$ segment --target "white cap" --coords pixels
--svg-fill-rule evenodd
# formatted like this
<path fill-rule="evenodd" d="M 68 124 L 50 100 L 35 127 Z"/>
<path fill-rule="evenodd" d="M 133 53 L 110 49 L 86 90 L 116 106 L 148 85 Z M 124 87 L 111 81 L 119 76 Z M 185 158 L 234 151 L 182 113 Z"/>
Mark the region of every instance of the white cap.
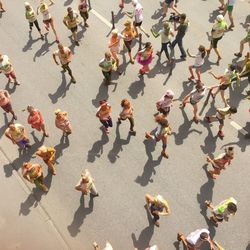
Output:
<path fill-rule="evenodd" d="M 30 3 L 29 2 L 25 2 L 24 5 L 25 7 L 30 6 Z"/>
<path fill-rule="evenodd" d="M 113 29 L 112 32 L 112 34 L 118 34 L 118 29 Z"/>
<path fill-rule="evenodd" d="M 224 20 L 224 16 L 222 15 L 218 15 L 216 19 L 217 19 L 218 22 L 222 22 Z"/>
<path fill-rule="evenodd" d="M 136 5 L 137 3 L 138 5 L 138 0 L 132 0 L 132 4 Z"/>

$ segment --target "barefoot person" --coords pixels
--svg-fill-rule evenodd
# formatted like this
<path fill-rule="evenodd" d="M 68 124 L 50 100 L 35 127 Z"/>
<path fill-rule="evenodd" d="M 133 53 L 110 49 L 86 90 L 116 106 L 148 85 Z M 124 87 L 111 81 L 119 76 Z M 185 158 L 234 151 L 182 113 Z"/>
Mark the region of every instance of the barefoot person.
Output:
<path fill-rule="evenodd" d="M 43 175 L 42 166 L 39 164 L 28 162 L 24 162 L 22 168 L 22 172 L 23 178 L 24 178 L 30 182 L 35 184 L 38 188 L 42 189 L 44 192 L 48 192 L 48 188 L 47 187 L 44 183 L 44 179 Z"/>
<path fill-rule="evenodd" d="M 80 0 L 78 7 L 79 12 L 81 17 L 83 18 L 84 24 L 85 27 L 89 27 L 89 26 L 87 22 L 88 18 L 89 18 L 88 9 L 89 6 L 88 5 L 87 0 Z"/>
<path fill-rule="evenodd" d="M 53 54 L 53 58 L 56 64 L 59 65 L 59 63 L 56 58 L 57 57 L 59 58 L 61 65 L 61 66 L 64 71 L 64 72 L 68 71 L 68 73 L 71 78 L 72 83 L 76 83 L 76 81 L 72 73 L 72 71 L 69 65 L 72 60 L 72 54 L 71 50 L 67 47 L 63 46 L 60 42 L 58 45 L 58 50 L 56 50 Z"/>
<path fill-rule="evenodd" d="M 149 65 L 150 65 L 153 59 L 153 51 L 152 46 L 150 42 L 147 42 L 144 48 L 138 52 L 136 58 L 137 58 L 137 62 L 142 66 L 139 71 L 139 75 L 143 75 L 148 72 L 150 71 Z"/>
<path fill-rule="evenodd" d="M 155 196 L 155 197 L 148 194 L 146 194 L 145 198 L 148 211 L 149 210 L 153 217 L 154 224 L 158 227 L 160 226 L 159 220 L 160 218 L 160 216 L 166 216 L 170 214 L 170 209 L 167 201 L 160 195 Z"/>
<path fill-rule="evenodd" d="M 221 171 L 226 169 L 226 165 L 230 165 L 231 164 L 231 160 L 234 159 L 234 149 L 233 147 L 230 147 L 226 148 L 224 153 L 220 154 L 220 155 L 213 159 L 211 157 L 207 156 L 207 162 L 211 163 L 213 170 L 209 170 L 208 172 L 211 176 L 214 180 L 215 179 L 220 175 Z"/>
<path fill-rule="evenodd" d="M 40 132 L 41 131 L 42 131 L 44 136 L 47 137 L 49 136 L 46 130 L 43 116 L 42 115 L 39 110 L 38 110 L 31 106 L 29 106 L 28 105 L 27 110 L 29 114 L 27 122 L 31 125 L 31 127 L 35 129 Z"/>
<path fill-rule="evenodd" d="M 38 148 L 38 150 L 34 153 L 38 156 L 41 157 L 46 164 L 53 175 L 56 175 L 55 160 L 55 156 L 56 152 L 55 148 L 51 147 L 47 147 L 43 145 L 42 147 Z"/>
<path fill-rule="evenodd" d="M 59 109 L 58 108 L 55 112 L 55 123 L 56 127 L 63 131 L 63 136 L 67 136 L 71 134 L 72 133 L 72 129 L 71 124 L 68 118 L 68 113 L 66 111 L 62 111 Z"/>
<path fill-rule="evenodd" d="M 12 106 L 9 92 L 6 90 L 0 90 L 0 105 L 3 110 L 7 113 L 11 113 L 13 117 L 12 119 L 17 119 L 17 117 L 14 111 L 13 110 Z"/>
<path fill-rule="evenodd" d="M 235 214 L 237 211 L 237 202 L 233 197 L 227 198 L 229 199 L 224 200 L 218 204 L 219 205 L 214 206 L 211 201 L 206 201 L 205 203 L 212 213 L 212 215 L 210 218 L 211 222 L 212 221 L 217 227 L 220 221 L 221 224 L 224 220 L 227 221 L 228 221 L 230 216 L 235 215 Z"/>

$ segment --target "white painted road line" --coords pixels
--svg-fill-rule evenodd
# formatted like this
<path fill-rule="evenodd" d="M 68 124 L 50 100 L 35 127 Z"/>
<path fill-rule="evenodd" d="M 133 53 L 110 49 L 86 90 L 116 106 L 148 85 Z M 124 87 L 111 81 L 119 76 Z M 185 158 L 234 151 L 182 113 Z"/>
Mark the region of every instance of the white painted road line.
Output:
<path fill-rule="evenodd" d="M 112 24 L 105 18 L 95 10 L 93 9 L 91 9 L 90 12 L 91 12 L 100 20 L 110 28 L 112 28 Z"/>
<path fill-rule="evenodd" d="M 231 126 L 232 126 L 237 130 L 239 130 L 237 131 L 244 135 L 247 135 L 249 133 L 247 131 L 243 129 L 240 125 L 233 121 L 230 122 Z"/>

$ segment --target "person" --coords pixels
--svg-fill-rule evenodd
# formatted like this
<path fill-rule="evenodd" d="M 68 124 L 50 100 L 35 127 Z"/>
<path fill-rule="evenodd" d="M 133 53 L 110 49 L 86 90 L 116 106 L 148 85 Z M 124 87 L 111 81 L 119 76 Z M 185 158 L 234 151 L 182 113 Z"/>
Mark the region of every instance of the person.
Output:
<path fill-rule="evenodd" d="M 57 43 L 59 43 L 59 39 L 55 28 L 54 19 L 49 11 L 49 7 L 50 6 L 55 3 L 54 2 L 50 0 L 50 1 L 49 5 L 44 2 L 45 1 L 41 1 L 39 6 L 37 8 L 37 14 L 38 16 L 40 12 L 41 13 L 43 17 L 43 22 L 47 31 L 49 31 L 50 27 L 51 27 L 54 33 L 56 40 Z"/>
<path fill-rule="evenodd" d="M 8 56 L 6 55 L 4 55 L 0 54 L 0 73 L 3 72 L 10 82 L 14 82 L 15 85 L 20 85 L 20 83 L 17 79 L 14 69 L 11 62 L 10 61 Z"/>
<path fill-rule="evenodd" d="M 196 124 L 197 123 L 201 120 L 200 119 L 198 115 L 198 104 L 204 97 L 205 96 L 208 89 L 212 89 L 214 87 L 208 87 L 204 86 L 204 84 L 200 82 L 199 81 L 196 85 L 194 90 L 193 90 L 183 98 L 181 105 L 180 103 L 180 108 L 185 108 L 186 104 L 189 103 L 193 106 L 193 120 Z"/>
<path fill-rule="evenodd" d="M 42 131 L 44 136 L 47 137 L 49 137 L 49 135 L 46 130 L 45 126 L 44 119 L 40 111 L 36 109 L 32 106 L 28 105 L 30 106 L 27 106 L 27 110 L 29 114 L 27 121 L 31 126 L 33 128 L 40 132 L 41 131 Z"/>
<path fill-rule="evenodd" d="M 171 135 L 171 128 L 168 122 L 168 121 L 164 115 L 160 114 L 161 115 L 155 115 L 155 122 L 158 124 L 156 128 L 151 132 L 145 132 L 145 135 L 146 139 L 151 139 L 156 141 L 157 142 L 161 140 L 162 142 L 162 147 L 161 156 L 162 156 L 168 159 L 169 157 L 169 156 L 166 151 L 167 148 L 168 136 Z"/>
<path fill-rule="evenodd" d="M 99 66 L 102 70 L 102 73 L 104 77 L 106 84 L 109 84 L 111 80 L 112 71 L 116 68 L 116 63 L 114 58 L 112 58 L 112 56 L 110 52 L 106 52 L 105 55 L 105 57 L 99 62 Z"/>
<path fill-rule="evenodd" d="M 9 92 L 6 90 L 0 90 L 0 105 L 3 110 L 7 113 L 11 113 L 13 117 L 12 119 L 17 120 L 17 117 L 14 111 L 13 110 L 12 106 Z"/>
<path fill-rule="evenodd" d="M 181 54 L 181 58 L 185 60 L 187 55 L 186 54 L 185 49 L 183 47 L 183 39 L 185 36 L 188 28 L 189 22 L 187 19 L 186 14 L 184 13 L 180 15 L 179 23 L 178 27 L 175 20 L 174 25 L 174 30 L 178 32 L 177 33 L 174 40 L 171 45 L 171 47 L 173 50 L 177 43 L 180 50 Z"/>
<path fill-rule="evenodd" d="M 44 183 L 44 179 L 43 174 L 42 167 L 40 164 L 28 162 L 24 162 L 22 168 L 22 172 L 23 178 L 24 178 L 30 182 L 35 184 L 38 188 L 42 189 L 44 192 L 48 192 L 48 188 L 47 187 Z"/>
<path fill-rule="evenodd" d="M 119 6 L 121 9 L 124 8 L 124 4 L 125 0 L 120 0 Z"/>
<path fill-rule="evenodd" d="M 77 32 L 79 20 L 79 17 L 76 11 L 75 11 L 70 7 L 67 8 L 67 13 L 64 18 L 63 21 L 64 24 L 67 28 L 71 30 L 73 39 L 75 43 L 76 46 L 78 46 L 80 45 L 77 38 Z"/>
<path fill-rule="evenodd" d="M 170 208 L 167 201 L 160 195 L 155 196 L 155 197 L 147 193 L 145 197 L 147 209 L 149 210 L 153 217 L 153 219 L 155 226 L 159 227 L 160 225 L 159 220 L 161 215 L 162 216 L 166 216 L 170 214 Z"/>
<path fill-rule="evenodd" d="M 165 116 L 167 116 L 169 114 L 171 107 L 173 103 L 174 93 L 170 88 L 169 90 L 167 90 L 165 94 L 156 102 L 156 106 L 158 111 Z"/>
<path fill-rule="evenodd" d="M 197 229 L 197 230 L 191 233 L 186 237 L 181 233 L 178 233 L 177 236 L 178 241 L 182 241 L 185 246 L 190 250 L 200 250 L 202 249 L 202 245 L 207 242 L 209 243 L 210 247 L 211 250 L 215 250 L 214 243 L 210 237 L 210 233 L 209 230 L 205 229 Z"/>
<path fill-rule="evenodd" d="M 27 132 L 23 125 L 22 125 L 18 123 L 10 123 L 8 126 L 8 127 L 5 132 L 5 136 L 13 142 L 11 143 L 18 145 L 20 149 L 29 148 L 32 146 L 29 144 L 29 140 Z"/>
<path fill-rule="evenodd" d="M 132 14 L 127 12 L 125 12 L 126 15 L 131 18 L 135 17 L 135 19 L 133 23 L 136 35 L 135 36 L 135 37 L 139 37 L 138 28 L 149 38 L 150 36 L 142 26 L 143 20 L 143 8 L 141 4 L 140 4 L 138 0 L 133 0 L 131 1 L 134 8 L 134 12 Z"/>
<path fill-rule="evenodd" d="M 55 123 L 56 127 L 63 131 L 63 135 L 66 136 L 70 135 L 72 133 L 72 129 L 71 124 L 68 118 L 68 113 L 66 111 L 62 111 L 59 109 L 58 108 L 55 112 Z"/>
<path fill-rule="evenodd" d="M 41 32 L 41 31 L 37 18 L 36 14 L 34 10 L 28 1 L 24 3 L 25 7 L 25 14 L 27 21 L 28 19 L 30 31 L 31 32 L 34 24 L 37 29 L 39 33 L 42 40 L 44 40 L 44 36 Z"/>
<path fill-rule="evenodd" d="M 229 220 L 229 216 L 234 215 L 237 211 L 237 201 L 232 197 L 229 198 L 225 200 L 224 200 L 217 205 L 215 206 L 214 207 L 211 201 L 205 201 L 206 206 L 210 209 L 211 209 L 212 215 L 210 218 L 210 219 L 217 227 L 219 222 L 223 222 L 223 220 L 227 221 Z"/>
<path fill-rule="evenodd" d="M 244 46 L 247 42 L 249 46 L 250 49 L 250 23 L 247 23 L 246 26 L 247 33 L 246 37 L 241 40 L 240 43 L 240 50 L 239 52 L 234 54 L 236 57 L 242 57 L 242 55 L 244 48 Z"/>
<path fill-rule="evenodd" d="M 130 123 L 130 128 L 129 133 L 133 135 L 136 135 L 136 131 L 134 129 L 134 111 L 133 107 L 128 99 L 123 99 L 121 102 L 121 106 L 123 109 L 121 113 L 119 114 L 118 119 L 118 124 L 121 124 L 121 122 L 126 120 L 128 119 Z"/>
<path fill-rule="evenodd" d="M 173 10 L 174 11 L 179 15 L 180 15 L 180 13 L 177 9 L 176 7 L 177 1 L 178 0 L 164 0 L 163 3 L 163 12 L 162 16 L 165 17 L 166 17 L 168 10 L 169 9 Z"/>
<path fill-rule="evenodd" d="M 98 117 L 103 126 L 104 131 L 107 135 L 109 132 L 109 127 L 113 127 L 113 124 L 111 116 L 112 109 L 110 104 L 105 100 L 101 100 L 103 101 L 100 101 L 100 105 L 97 111 L 96 116 L 97 117 Z"/>
<path fill-rule="evenodd" d="M 113 248 L 110 242 L 108 241 L 106 241 L 105 248 L 102 250 L 113 250 Z M 94 242 L 93 244 L 94 248 L 94 250 L 101 250 L 98 244 L 96 243 L 98 242 Z"/>
<path fill-rule="evenodd" d="M 108 44 L 108 48 L 109 48 L 113 58 L 115 59 L 116 63 L 116 67 L 119 74 L 121 74 L 121 72 L 119 70 L 119 66 L 120 62 L 118 57 L 120 46 L 120 42 L 121 38 L 124 38 L 123 35 L 119 34 L 117 29 L 113 29 L 111 33 L 111 37 L 109 42 Z"/>
<path fill-rule="evenodd" d="M 94 180 L 91 175 L 88 169 L 85 169 L 82 173 L 79 181 L 76 185 L 75 188 L 76 190 L 81 192 L 85 195 L 89 194 L 90 192 L 91 196 L 95 197 L 99 196 L 99 195 L 94 183 Z"/>
<path fill-rule="evenodd" d="M 35 154 L 36 155 L 42 158 L 43 160 L 46 164 L 53 175 L 56 175 L 55 160 L 56 151 L 55 148 L 51 147 L 47 147 L 44 145 L 40 147 L 39 147 Z"/>
<path fill-rule="evenodd" d="M 1 0 L 0 1 L 0 12 L 5 12 L 7 11 L 3 8 L 3 4 Z"/>
<path fill-rule="evenodd" d="M 133 64 L 134 64 L 134 59 L 132 58 L 131 51 L 132 50 L 131 47 L 133 41 L 135 37 L 135 31 L 132 25 L 132 22 L 129 20 L 127 20 L 124 24 L 125 27 L 123 31 L 122 30 L 122 34 L 124 38 L 124 44 L 128 51 L 128 54 L 130 59 L 130 63 Z"/>
<path fill-rule="evenodd" d="M 235 27 L 234 23 L 233 14 L 233 10 L 236 0 L 227 0 L 227 3 L 224 9 L 223 17 L 224 16 L 225 16 L 228 11 L 228 15 L 230 22 L 230 27 L 229 25 L 228 29 L 231 30 Z"/>
<path fill-rule="evenodd" d="M 225 0 L 219 0 L 219 1 L 221 5 L 217 8 L 220 10 L 224 11 L 225 9 Z"/>
<path fill-rule="evenodd" d="M 71 77 L 71 81 L 72 83 L 76 83 L 76 81 L 72 73 L 72 71 L 69 65 L 72 60 L 72 53 L 70 49 L 68 47 L 64 46 L 60 43 L 58 45 L 58 50 L 56 50 L 53 54 L 53 58 L 56 64 L 59 65 L 58 60 L 57 62 L 56 57 L 58 57 L 60 61 L 62 69 L 63 69 L 65 73 L 67 70 L 70 77 Z"/>
<path fill-rule="evenodd" d="M 229 64 L 229 66 L 225 71 L 223 75 L 216 76 L 211 70 L 209 73 L 209 74 L 213 76 L 215 79 L 220 80 L 219 86 L 215 89 L 218 89 L 214 92 L 211 92 L 213 99 L 215 98 L 218 93 L 219 91 L 221 95 L 221 97 L 225 105 L 226 108 L 228 105 L 227 101 L 225 97 L 225 91 L 231 84 L 234 79 L 236 79 L 239 86 L 240 78 L 240 76 L 237 70 L 237 68 L 235 64 Z"/>
<path fill-rule="evenodd" d="M 250 53 L 249 51 L 245 57 L 245 60 L 243 62 L 241 66 L 242 69 L 239 75 L 240 79 L 246 77 L 248 78 L 249 85 L 250 83 Z M 250 100 L 250 90 L 247 90 L 246 92 L 248 96 L 247 98 Z"/>
<path fill-rule="evenodd" d="M 89 19 L 88 8 L 89 7 L 87 1 L 88 0 L 80 0 L 78 7 L 79 12 L 82 18 L 83 18 L 84 24 L 85 27 L 89 27 L 88 22 L 87 24 L 88 17 Z"/>
<path fill-rule="evenodd" d="M 201 80 L 201 67 L 204 63 L 204 59 L 206 55 L 206 50 L 204 46 L 202 45 L 200 45 L 198 49 L 198 53 L 195 55 L 190 54 L 189 50 L 187 50 L 187 53 L 189 57 L 195 58 L 194 64 L 189 66 L 189 70 L 191 75 L 188 79 L 191 81 L 191 80 L 195 79 L 194 75 L 193 70 L 195 67 L 195 71 L 197 76 L 197 81 L 200 82 Z"/>
<path fill-rule="evenodd" d="M 173 31 L 170 27 L 169 23 L 168 22 L 164 22 L 163 25 L 163 30 L 162 28 L 159 32 L 155 32 L 152 28 L 151 31 L 152 33 L 155 38 L 161 36 L 161 50 L 156 53 L 157 56 L 161 57 L 162 52 L 164 51 L 167 58 L 168 62 L 170 62 L 170 58 L 168 50 L 168 46 L 171 45 L 171 35 L 173 38 L 174 34 Z"/>
<path fill-rule="evenodd" d="M 225 149 L 225 152 L 217 156 L 216 158 L 212 159 L 211 157 L 207 156 L 207 162 L 212 164 L 213 170 L 209 170 L 208 172 L 213 179 L 215 179 L 220 175 L 221 171 L 226 169 L 226 165 L 230 165 L 232 160 L 233 158 L 234 160 L 234 149 L 233 147 L 229 147 Z"/>
<path fill-rule="evenodd" d="M 207 52 L 208 56 L 209 56 L 212 49 L 214 49 L 215 52 L 218 58 L 216 63 L 219 65 L 219 63 L 222 58 L 218 49 L 217 45 L 219 40 L 221 40 L 224 35 L 224 34 L 227 29 L 227 24 L 224 20 L 224 19 L 223 15 L 219 15 L 216 17 L 216 21 L 212 28 L 211 35 L 211 41 L 209 49 L 207 49 Z"/>
<path fill-rule="evenodd" d="M 147 72 L 151 71 L 150 70 L 149 66 L 153 59 L 153 51 L 152 46 L 150 42 L 146 42 L 145 46 L 142 50 L 138 51 L 137 56 L 136 54 L 137 62 L 142 66 L 139 71 L 139 75 L 143 75 Z"/>

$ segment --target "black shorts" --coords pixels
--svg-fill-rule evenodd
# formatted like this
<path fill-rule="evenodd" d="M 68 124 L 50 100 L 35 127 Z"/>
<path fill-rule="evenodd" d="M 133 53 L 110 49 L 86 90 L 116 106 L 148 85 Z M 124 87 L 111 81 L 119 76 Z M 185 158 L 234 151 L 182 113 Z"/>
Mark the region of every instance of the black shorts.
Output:
<path fill-rule="evenodd" d="M 129 52 L 131 52 L 131 48 L 132 40 L 130 41 L 124 41 L 124 43 Z"/>
<path fill-rule="evenodd" d="M 77 32 L 78 27 L 76 26 L 72 28 L 70 28 L 70 29 L 72 33 Z"/>
<path fill-rule="evenodd" d="M 86 21 L 89 17 L 89 15 L 87 11 L 85 12 L 80 12 L 81 17 Z"/>
<path fill-rule="evenodd" d="M 225 90 L 230 86 L 228 85 L 220 85 L 219 88 L 219 90 Z"/>
<path fill-rule="evenodd" d="M 220 125 L 224 125 L 224 119 L 219 118 L 216 116 L 217 119 L 220 124 Z"/>
<path fill-rule="evenodd" d="M 133 23 L 135 27 L 140 27 L 142 25 L 142 21 L 138 23 L 137 24 L 134 20 L 134 23 Z"/>
<path fill-rule="evenodd" d="M 212 37 L 211 44 L 213 48 L 217 48 L 218 41 L 222 39 L 222 37 L 218 38 L 213 38 Z"/>

